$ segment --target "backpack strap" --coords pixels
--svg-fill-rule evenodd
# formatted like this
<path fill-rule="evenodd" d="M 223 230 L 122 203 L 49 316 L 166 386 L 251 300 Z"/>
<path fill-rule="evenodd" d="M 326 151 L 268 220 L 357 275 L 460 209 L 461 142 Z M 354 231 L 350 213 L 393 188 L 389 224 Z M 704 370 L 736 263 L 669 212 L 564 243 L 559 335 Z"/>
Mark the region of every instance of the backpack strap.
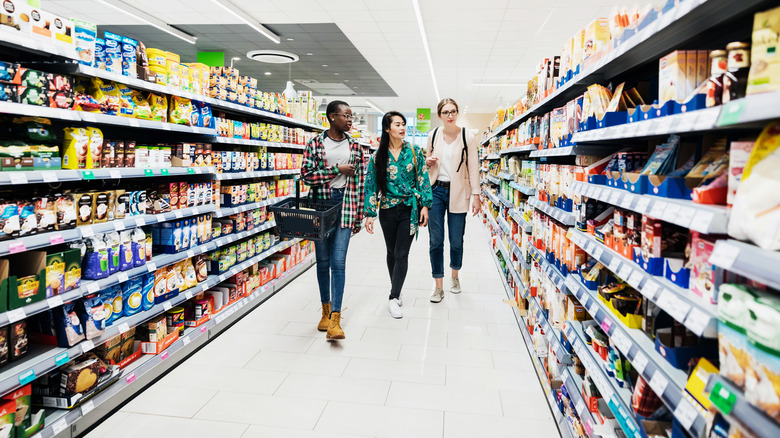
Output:
<path fill-rule="evenodd" d="M 466 129 L 464 126 L 462 129 L 462 137 L 463 147 L 461 156 L 461 160 L 457 169 L 456 172 L 459 172 L 464 161 L 464 159 L 467 166 L 467 170 L 468 168 L 468 149 L 466 137 Z"/>
<path fill-rule="evenodd" d="M 433 155 L 433 150 L 434 152 L 436 138 L 437 132 L 439 128 L 435 128 L 432 133 L 431 150 L 431 155 Z"/>

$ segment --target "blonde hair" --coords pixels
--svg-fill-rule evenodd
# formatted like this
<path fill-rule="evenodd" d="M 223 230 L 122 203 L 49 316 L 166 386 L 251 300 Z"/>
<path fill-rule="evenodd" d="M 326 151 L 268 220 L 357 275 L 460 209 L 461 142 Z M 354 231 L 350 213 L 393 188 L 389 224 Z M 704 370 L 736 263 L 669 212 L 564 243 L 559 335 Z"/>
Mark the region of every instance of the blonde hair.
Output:
<path fill-rule="evenodd" d="M 454 99 L 450 98 L 444 98 L 438 103 L 437 108 L 437 115 L 440 116 L 443 108 L 445 105 L 450 104 L 454 105 L 457 111 L 459 112 L 459 107 L 457 103 Z"/>

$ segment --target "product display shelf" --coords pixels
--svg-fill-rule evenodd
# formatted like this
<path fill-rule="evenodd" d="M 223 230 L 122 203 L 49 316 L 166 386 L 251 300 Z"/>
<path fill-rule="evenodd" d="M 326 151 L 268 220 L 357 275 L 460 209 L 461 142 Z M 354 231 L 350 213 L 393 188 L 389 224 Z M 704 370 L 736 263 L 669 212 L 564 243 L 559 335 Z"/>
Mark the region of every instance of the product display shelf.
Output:
<path fill-rule="evenodd" d="M 230 326 L 279 291 L 293 279 L 300 275 L 313 265 L 313 257 L 309 257 L 278 278 L 258 288 L 249 295 L 227 306 L 214 315 L 210 320 L 198 327 L 185 329 L 180 338 L 158 355 L 144 355 L 125 369 L 119 380 L 73 410 L 48 410 L 45 427 L 40 434 L 41 438 L 78 436 L 111 412 L 115 408 L 156 380 Z M 220 283 L 210 277 L 207 283 L 213 283 L 211 287 Z M 177 305 L 186 300 L 182 299 Z"/>
<path fill-rule="evenodd" d="M 526 285 L 523 281 L 520 275 L 514 267 L 514 263 L 509 263 L 509 270 L 514 280 L 516 285 L 521 289 L 521 296 L 527 299 L 530 295 L 530 292 Z"/>
<path fill-rule="evenodd" d="M 287 199 L 294 198 L 295 194 L 285 196 L 277 197 L 263 201 L 234 207 L 224 207 L 215 211 L 214 216 L 215 218 L 219 218 L 232 215 L 251 210 L 275 204 Z M 301 198 L 305 197 L 308 192 L 300 194 Z"/>
<path fill-rule="evenodd" d="M 503 230 L 504 234 L 509 235 L 511 234 L 511 228 L 507 222 L 503 217 L 499 216 L 497 218 L 497 222 L 501 229 Z"/>
<path fill-rule="evenodd" d="M 714 130 L 721 111 L 721 106 L 710 108 L 630 123 L 609 127 L 574 133 L 571 141 L 581 143 L 623 139 L 628 138 L 640 138 L 654 136 L 663 136 L 673 134 L 682 134 Z"/>
<path fill-rule="evenodd" d="M 715 374 L 711 374 L 706 386 L 705 393 L 709 393 L 709 398 L 714 408 L 718 410 L 731 425 L 735 425 L 746 432 L 748 436 L 763 438 L 780 436 L 780 424 L 769 417 L 763 412 L 748 402 L 743 392 L 722 376 Z"/>
<path fill-rule="evenodd" d="M 158 121 L 154 120 L 148 120 L 95 113 L 78 111 L 71 111 L 78 114 L 81 120 L 86 123 L 94 123 L 104 125 L 110 125 L 143 129 L 167 131 L 182 133 L 198 134 L 216 136 L 218 132 L 213 128 L 197 127 Z"/>
<path fill-rule="evenodd" d="M 749 243 L 730 239 L 717 241 L 714 249 L 709 259 L 710 263 L 721 268 L 735 273 L 750 279 L 755 280 L 776 290 L 780 290 L 780 252 L 765 250 Z"/>
<path fill-rule="evenodd" d="M 723 206 L 700 204 L 684 200 L 658 197 L 651 195 L 636 194 L 620 189 L 578 181 L 571 184 L 572 192 L 642 214 L 646 214 L 655 218 L 687 228 L 707 234 L 727 234 L 730 208 Z"/>
<path fill-rule="evenodd" d="M 535 354 L 533 341 L 528 331 L 525 319 L 520 313 L 518 308 L 513 306 L 512 309 L 519 328 L 522 334 L 524 343 L 527 351 L 536 371 L 537 378 L 545 394 L 550 410 L 553 415 L 560 434 L 562 438 L 573 438 L 574 436 L 568 426 L 562 423 L 566 421 L 560 411 L 553 397 L 548 378 L 541 363 L 539 358 Z M 506 281 L 502 281 L 506 293 L 509 300 L 515 300 L 514 294 Z M 492 257 L 500 274 L 503 276 L 502 268 L 498 259 L 493 253 Z"/>
<path fill-rule="evenodd" d="M 178 176 L 214 173 L 214 167 L 167 167 L 165 168 L 112 168 L 81 170 L 49 170 L 15 171 L 0 172 L 0 186 L 11 185 L 18 185 L 42 183 L 54 183 L 75 181 L 102 180 L 106 179 L 119 180 L 123 178 L 139 178 L 161 176 Z"/>
<path fill-rule="evenodd" d="M 689 290 L 681 288 L 665 278 L 660 276 L 654 276 L 646 272 L 640 266 L 599 242 L 592 236 L 581 231 L 571 229 L 569 239 L 600 262 L 618 277 L 622 279 L 643 294 L 645 298 L 651 300 L 676 320 L 681 323 L 698 336 L 709 338 L 717 338 L 717 306 L 705 302 Z M 570 283 L 575 280 L 566 280 Z"/>
<path fill-rule="evenodd" d="M 520 262 L 524 269 L 529 269 L 531 268 L 530 264 L 526 262 L 526 256 L 524 255 L 522 250 L 513 239 L 508 239 L 510 249 Z"/>
<path fill-rule="evenodd" d="M 566 367 L 562 375 L 562 380 L 567 389 L 575 410 L 579 416 L 583 425 L 591 437 L 598 426 L 594 419 L 592 414 L 589 410 L 582 394 L 582 378 L 573 371 L 570 367 Z"/>
<path fill-rule="evenodd" d="M 500 172 L 498 175 L 499 178 L 510 181 L 514 181 L 515 175 L 512 174 L 508 172 Z"/>
<path fill-rule="evenodd" d="M 603 56 L 593 64 L 584 68 L 582 72 L 570 80 L 522 114 L 504 123 L 482 141 L 485 145 L 493 138 L 498 136 L 534 115 L 542 115 L 555 108 L 563 105 L 574 97 L 585 92 L 588 86 L 631 70 L 640 65 L 651 62 L 656 62 L 659 58 L 672 51 L 678 49 L 681 42 L 694 38 L 704 32 L 722 26 L 726 22 L 731 21 L 741 12 L 752 9 L 763 4 L 765 0 L 748 0 L 737 2 L 726 0 L 684 0 L 628 38 Z M 776 105 L 771 111 L 777 111 Z"/>
<path fill-rule="evenodd" d="M 567 226 L 573 226 L 575 223 L 575 219 L 574 214 L 552 206 L 542 201 L 535 197 L 532 197 L 528 199 L 529 204 L 554 219 Z"/>
<path fill-rule="evenodd" d="M 268 147 L 281 148 L 285 149 L 302 150 L 306 149 L 306 145 L 294 144 L 295 143 L 273 142 L 270 141 L 224 137 L 218 136 L 211 139 L 211 143 L 228 144 L 249 146 Z"/>
<path fill-rule="evenodd" d="M 581 323 L 574 321 L 565 321 L 564 334 L 582 363 L 623 430 L 628 438 L 643 438 L 638 423 L 631 407 L 631 392 L 626 388 L 622 388 L 611 378 L 606 373 L 606 364 L 586 343 Z"/>
<path fill-rule="evenodd" d="M 502 236 L 503 231 L 496 221 L 489 212 L 486 215 L 491 228 L 494 232 L 500 236 L 501 234 Z"/>
<path fill-rule="evenodd" d="M 537 248 L 532 245 L 528 246 L 531 256 L 540 266 L 541 270 L 563 294 L 572 294 L 573 292 L 566 283 L 565 276 L 552 264 L 546 259 L 544 251 Z"/>
<path fill-rule="evenodd" d="M 717 124 L 718 127 L 730 126 L 736 124 L 747 124 L 757 122 L 764 122 L 775 119 L 780 118 L 780 106 L 776 105 L 780 98 L 780 92 L 771 92 L 761 94 L 749 95 L 741 99 L 735 100 L 723 105 Z"/>
<path fill-rule="evenodd" d="M 30 250 L 73 241 L 92 236 L 97 233 L 102 233 L 127 229 L 207 213 L 216 211 L 215 205 L 203 205 L 205 206 L 187 208 L 161 214 L 155 214 L 128 216 L 126 218 L 92 225 L 86 225 L 67 230 L 47 232 L 0 242 L 0 256 L 22 252 Z"/>
<path fill-rule="evenodd" d="M 497 196 L 492 193 L 487 189 L 482 190 L 488 198 L 496 207 L 500 207 L 502 205 L 501 204 Z"/>
<path fill-rule="evenodd" d="M 63 294 L 54 296 L 32 304 L 0 314 L 0 323 L 9 324 L 49 309 L 57 307 L 86 295 L 99 292 L 111 286 L 125 282 L 132 278 L 175 263 L 199 254 L 215 250 L 225 245 L 275 227 L 276 223 L 272 221 L 264 224 L 252 230 L 234 234 L 224 237 L 176 254 L 164 254 L 155 256 L 143 266 L 126 271 L 116 273 L 105 279 L 92 281 L 84 279 L 80 288 Z M 0 392 L 6 393 L 17 388 L 23 377 L 17 377 L 16 367 L 0 372 Z M 31 354 L 29 358 L 34 361 L 35 357 Z M 40 375 L 40 371 L 36 371 L 34 375 Z M 31 367 L 26 366 L 24 371 Z M 24 375 L 23 371 L 20 375 Z"/>
<path fill-rule="evenodd" d="M 511 254 L 504 243 L 502 239 L 497 239 L 496 244 L 496 246 L 498 250 L 501 254 L 507 264 L 507 265 L 511 265 L 512 263 L 512 258 Z M 512 270 L 511 266 L 507 267 Z"/>
<path fill-rule="evenodd" d="M 510 182 L 509 185 L 514 189 L 519 191 L 524 194 L 528 196 L 532 196 L 535 195 L 536 190 L 532 187 L 529 187 L 521 184 L 517 182 Z"/>
<path fill-rule="evenodd" d="M 544 332 L 544 334 L 555 353 L 558 361 L 559 361 L 565 365 L 569 365 L 573 364 L 571 356 L 565 349 L 561 341 L 561 332 L 550 324 L 543 310 L 536 297 L 528 297 L 529 307 L 529 311 L 534 313 L 537 321 Z"/>
<path fill-rule="evenodd" d="M 0 28 L 0 45 L 7 47 L 32 53 L 39 55 L 55 56 L 71 60 L 78 60 L 79 58 L 74 48 L 65 47 L 50 40 L 44 40 L 41 38 L 35 37 L 16 30 L 11 26 L 6 28 Z"/>
<path fill-rule="evenodd" d="M 262 171 L 226 173 L 219 173 L 215 174 L 215 180 L 226 180 L 245 179 L 266 177 L 288 175 L 299 175 L 302 169 L 286 169 L 284 170 Z"/>
<path fill-rule="evenodd" d="M 500 185 L 500 180 L 496 177 L 491 175 L 487 175 L 486 178 L 489 182 L 495 185 Z"/>
<path fill-rule="evenodd" d="M 704 436 L 707 421 L 702 412 L 698 411 L 684 395 L 687 378 L 686 372 L 675 368 L 655 349 L 655 344 L 645 333 L 638 329 L 629 329 L 597 297 L 598 292 L 587 289 L 573 274 L 567 278 L 567 284 L 571 285 L 575 295 L 591 316 L 600 326 L 603 331 L 608 335 L 614 344 L 626 357 L 638 373 L 651 387 L 668 408 L 670 412 L 674 412 L 684 429 L 696 437 Z"/>
<path fill-rule="evenodd" d="M 37 117 L 41 117 L 59 120 L 81 122 L 80 112 L 67 109 L 52 108 L 4 101 L 0 101 L 0 114 L 18 115 L 22 116 Z"/>
<path fill-rule="evenodd" d="M 599 146 L 579 145 L 575 145 L 571 146 L 552 148 L 532 151 L 529 157 L 546 157 L 569 156 L 583 155 L 596 156 L 602 156 L 616 151 L 616 146 Z"/>
<path fill-rule="evenodd" d="M 504 205 L 507 209 L 510 209 L 515 207 L 514 203 L 500 194 L 496 196 L 498 197 L 500 203 Z"/>
<path fill-rule="evenodd" d="M 502 157 L 498 154 L 497 154 L 494 153 L 490 154 L 483 158 L 486 160 L 497 160 L 501 158 Z"/>
<path fill-rule="evenodd" d="M 530 232 L 532 228 L 532 225 L 526 221 L 521 212 L 515 208 L 510 210 L 509 213 L 510 217 L 519 225 L 524 232 Z"/>
<path fill-rule="evenodd" d="M 526 145 L 510 148 L 505 149 L 500 151 L 500 155 L 505 155 L 517 153 L 521 153 L 530 152 L 538 149 L 538 145 Z"/>

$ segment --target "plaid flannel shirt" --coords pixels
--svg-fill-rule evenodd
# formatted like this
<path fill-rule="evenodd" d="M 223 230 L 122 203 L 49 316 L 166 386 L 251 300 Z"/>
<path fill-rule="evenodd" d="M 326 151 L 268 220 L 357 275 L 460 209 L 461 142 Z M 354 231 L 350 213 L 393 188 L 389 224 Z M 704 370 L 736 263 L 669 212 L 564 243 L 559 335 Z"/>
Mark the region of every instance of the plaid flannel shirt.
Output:
<path fill-rule="evenodd" d="M 305 182 L 311 186 L 309 197 L 315 199 L 330 199 L 331 194 L 330 183 L 339 173 L 337 165 L 329 166 L 325 157 L 323 142 L 327 134 L 326 130 L 309 141 L 303 155 L 303 162 L 301 172 L 301 176 Z M 362 147 L 353 139 L 347 135 L 348 140 L 351 151 L 350 163 L 355 165 L 355 173 L 352 177 L 348 177 L 342 207 L 341 227 L 352 229 L 355 233 L 361 229 L 363 217 L 365 175 L 364 172 Z"/>

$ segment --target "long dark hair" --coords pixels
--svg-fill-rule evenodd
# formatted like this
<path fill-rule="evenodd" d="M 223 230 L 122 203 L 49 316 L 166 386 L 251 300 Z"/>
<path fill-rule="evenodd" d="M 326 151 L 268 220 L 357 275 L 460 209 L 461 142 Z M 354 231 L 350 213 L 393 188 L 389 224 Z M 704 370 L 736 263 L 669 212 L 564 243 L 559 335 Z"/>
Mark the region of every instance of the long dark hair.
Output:
<path fill-rule="evenodd" d="M 389 150 L 390 138 L 389 132 L 393 117 L 400 117 L 406 125 L 406 118 L 400 112 L 394 111 L 390 111 L 383 116 L 382 123 L 382 133 L 378 149 L 374 160 L 377 188 L 378 192 L 386 193 L 387 183 L 387 171 Z"/>

